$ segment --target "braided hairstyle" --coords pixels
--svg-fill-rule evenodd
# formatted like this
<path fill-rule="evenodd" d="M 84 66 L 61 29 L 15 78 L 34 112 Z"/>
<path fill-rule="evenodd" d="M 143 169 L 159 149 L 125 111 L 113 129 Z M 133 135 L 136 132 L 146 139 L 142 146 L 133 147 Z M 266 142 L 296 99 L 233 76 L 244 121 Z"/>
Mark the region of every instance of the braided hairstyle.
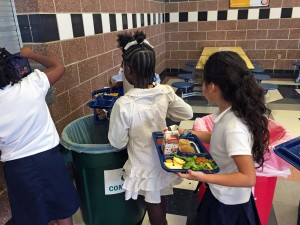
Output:
<path fill-rule="evenodd" d="M 13 85 L 16 83 L 18 83 L 21 79 L 18 74 L 14 67 L 10 62 L 9 64 L 9 57 L 12 55 L 4 48 L 0 48 L 0 89 L 2 89 L 3 90 L 6 86 L 10 84 Z"/>
<path fill-rule="evenodd" d="M 123 66 L 128 65 L 131 69 L 135 75 L 135 81 L 139 88 L 146 88 L 150 85 L 155 81 L 155 71 L 156 59 L 154 50 L 152 46 L 146 40 L 146 34 L 142 31 L 137 31 L 132 35 L 131 33 L 127 33 L 119 34 L 117 39 L 118 47 L 122 49 L 123 55 L 122 53 L 123 62 Z"/>
<path fill-rule="evenodd" d="M 264 161 L 264 154 L 270 150 L 268 149 L 270 134 L 268 128 L 268 117 L 272 111 L 265 106 L 265 95 L 263 90 L 257 82 L 253 74 L 249 71 L 245 62 L 237 53 L 229 51 L 220 51 L 222 52 L 217 52 L 211 55 L 204 66 L 204 71 L 203 80 L 205 84 L 213 83 L 219 86 L 222 93 L 224 100 L 231 103 L 232 105 L 231 109 L 235 114 L 238 117 L 246 124 L 253 136 L 254 141 L 252 149 L 252 153 L 254 160 L 258 165 L 258 168 L 263 166 Z"/>

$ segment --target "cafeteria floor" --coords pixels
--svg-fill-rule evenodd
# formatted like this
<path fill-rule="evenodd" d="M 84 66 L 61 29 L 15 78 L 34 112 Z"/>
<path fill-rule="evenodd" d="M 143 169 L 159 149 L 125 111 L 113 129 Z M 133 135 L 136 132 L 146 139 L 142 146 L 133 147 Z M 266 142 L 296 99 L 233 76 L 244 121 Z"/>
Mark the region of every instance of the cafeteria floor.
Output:
<path fill-rule="evenodd" d="M 272 79 L 267 81 L 270 83 L 278 84 L 278 90 L 270 90 L 266 95 L 267 104 L 272 110 L 271 118 L 285 126 L 290 131 L 294 137 L 300 136 L 300 83 L 296 83 L 292 80 Z M 300 171 L 291 166 L 292 175 L 287 178 L 278 178 L 276 185 L 271 212 L 269 220 L 269 225 L 296 225 L 298 216 L 298 207 L 300 199 Z M 174 187 L 174 195 L 168 197 L 167 216 L 168 224 L 173 225 L 192 225 L 193 217 L 197 207 L 198 201 L 198 194 L 193 193 L 197 185 L 197 182 L 185 180 L 184 182 L 179 185 Z M 190 121 L 186 121 L 180 124 L 182 127 L 191 128 L 194 119 L 214 112 L 217 108 L 213 105 L 208 105 L 208 103 L 202 96 L 186 98 L 186 101 L 193 107 L 194 113 L 194 118 Z M 74 221 L 76 225 L 84 225 L 79 211 L 74 216 Z M 179 80 L 173 77 L 166 77 L 163 82 L 170 85 L 174 82 Z M 149 219 L 146 215 L 142 225 L 150 225 Z"/>

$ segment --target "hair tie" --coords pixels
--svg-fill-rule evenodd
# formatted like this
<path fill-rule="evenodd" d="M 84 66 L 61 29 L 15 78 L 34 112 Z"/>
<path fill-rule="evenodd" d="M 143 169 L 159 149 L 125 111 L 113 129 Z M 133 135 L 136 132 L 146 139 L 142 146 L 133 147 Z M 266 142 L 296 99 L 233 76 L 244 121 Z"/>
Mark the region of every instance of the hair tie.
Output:
<path fill-rule="evenodd" d="M 124 48 L 125 52 L 127 50 L 132 46 L 139 44 L 137 41 L 135 40 L 133 41 L 132 41 L 126 44 L 126 46 Z M 142 40 L 144 41 L 140 43 L 140 44 L 144 44 L 143 43 L 147 45 L 152 48 L 155 48 L 147 41 L 149 40 L 144 39 L 146 40 Z"/>
<path fill-rule="evenodd" d="M 144 43 L 150 47 L 153 48 L 155 47 L 151 45 L 148 40 L 145 39 L 141 44 Z"/>

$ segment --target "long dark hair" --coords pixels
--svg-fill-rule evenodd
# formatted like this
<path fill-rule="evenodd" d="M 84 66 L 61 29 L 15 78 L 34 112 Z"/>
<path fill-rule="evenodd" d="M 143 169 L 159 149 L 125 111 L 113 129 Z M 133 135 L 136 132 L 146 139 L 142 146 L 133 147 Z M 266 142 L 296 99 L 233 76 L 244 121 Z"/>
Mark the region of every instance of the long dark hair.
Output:
<path fill-rule="evenodd" d="M 145 41 L 146 39 L 146 34 L 142 31 L 137 30 L 134 34 L 128 33 L 119 34 L 117 39 L 118 47 L 122 49 L 123 55 L 122 53 L 123 63 L 124 64 L 130 65 L 131 69 L 135 72 L 136 76 L 136 80 L 140 87 L 145 88 L 152 84 L 155 80 L 155 67 L 156 63 L 155 52 L 153 48 L 149 43 Z M 133 43 L 130 47 L 126 46 L 127 44 L 135 41 L 138 43 L 134 44 Z"/>
<path fill-rule="evenodd" d="M 254 76 L 249 70 L 245 62 L 237 53 L 229 51 L 220 51 L 222 52 L 217 52 L 211 55 L 204 66 L 204 71 L 203 80 L 206 84 L 213 83 L 219 86 L 222 93 L 224 100 L 232 104 L 231 110 L 246 124 L 253 136 L 254 141 L 252 149 L 252 153 L 254 160 L 260 167 L 263 166 L 264 160 L 264 154 L 270 150 L 268 149 L 270 134 L 268 128 L 268 118 L 271 112 L 267 107 L 265 103 L 265 98 L 264 91 L 257 82 Z"/>
<path fill-rule="evenodd" d="M 4 89 L 6 86 L 10 84 L 13 85 L 16 83 L 18 83 L 21 79 L 14 67 L 9 62 L 9 58 L 11 54 L 4 48 L 0 48 L 0 89 Z"/>

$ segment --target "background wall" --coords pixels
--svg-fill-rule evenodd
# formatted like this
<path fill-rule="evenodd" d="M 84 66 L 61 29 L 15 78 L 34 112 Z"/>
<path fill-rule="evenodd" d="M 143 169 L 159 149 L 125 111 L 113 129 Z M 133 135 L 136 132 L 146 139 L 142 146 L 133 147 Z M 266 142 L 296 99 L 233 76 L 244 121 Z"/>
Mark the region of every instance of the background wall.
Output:
<path fill-rule="evenodd" d="M 188 59 L 192 59 L 197 60 L 205 46 L 214 46 L 218 47 L 229 46 L 241 46 L 251 60 L 255 60 L 259 62 L 261 66 L 276 74 L 293 73 L 295 69 L 292 62 L 300 59 L 299 41 L 300 37 L 300 1 L 296 0 L 287 1 L 279 0 L 270 0 L 270 5 L 268 8 L 234 9 L 229 9 L 229 1 L 224 0 L 218 1 L 168 1 L 165 6 L 166 12 L 166 68 L 182 68 Z"/>

